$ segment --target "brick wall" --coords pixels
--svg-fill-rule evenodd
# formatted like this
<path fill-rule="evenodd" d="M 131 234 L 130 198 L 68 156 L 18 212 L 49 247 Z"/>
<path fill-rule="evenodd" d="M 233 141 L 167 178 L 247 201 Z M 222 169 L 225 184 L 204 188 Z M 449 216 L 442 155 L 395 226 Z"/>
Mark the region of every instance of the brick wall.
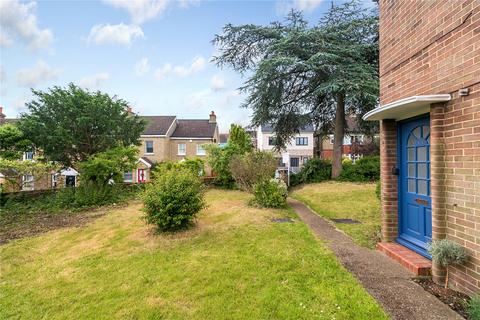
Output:
<path fill-rule="evenodd" d="M 380 142 L 381 172 L 381 181 L 382 227 L 382 240 L 389 242 L 393 241 L 397 238 L 398 232 L 398 180 L 392 169 L 396 168 L 397 154 L 397 150 L 396 146 L 397 136 L 397 126 L 395 120 L 382 120 L 380 124 Z"/>
<path fill-rule="evenodd" d="M 437 239 L 447 237 L 465 246 L 473 256 L 467 265 L 451 269 L 451 283 L 454 288 L 470 294 L 479 291 L 480 287 L 480 0 L 457 1 L 380 0 L 380 77 L 381 105 L 389 103 L 409 96 L 448 93 L 452 94 L 452 100 L 446 104 L 431 106 L 431 142 L 432 238 Z M 392 177 L 385 173 L 386 149 L 394 147 L 382 141 L 382 182 L 389 182 Z M 445 272 L 434 265 L 433 270 L 434 279 L 440 281 Z M 458 97 L 458 90 L 462 88 L 469 88 L 470 94 L 465 97 Z M 390 194 L 382 185 L 382 197 Z M 385 202 L 383 206 L 384 216 L 389 210 Z M 385 132 L 388 126 L 385 122 L 382 126 Z M 384 231 L 384 237 L 389 238 L 389 232 Z"/>

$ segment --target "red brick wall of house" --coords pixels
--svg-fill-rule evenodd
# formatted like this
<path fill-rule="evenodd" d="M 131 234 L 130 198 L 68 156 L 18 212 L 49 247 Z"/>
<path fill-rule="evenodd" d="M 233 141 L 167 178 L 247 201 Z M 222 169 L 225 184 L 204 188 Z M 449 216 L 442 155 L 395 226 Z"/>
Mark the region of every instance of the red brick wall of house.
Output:
<path fill-rule="evenodd" d="M 452 94 L 452 101 L 442 105 L 432 105 L 430 114 L 431 118 L 432 139 L 431 143 L 432 209 L 433 239 L 447 237 L 465 246 L 471 254 L 472 258 L 466 266 L 451 268 L 451 283 L 454 288 L 469 293 L 478 292 L 480 288 L 480 1 L 476 0 L 455 1 L 443 0 L 434 1 L 400 0 L 380 0 L 380 99 L 382 105 L 410 96 L 447 93 Z M 434 278 L 438 281 L 443 275 L 443 271 L 435 265 L 433 269 Z M 392 179 L 382 164 L 382 182 L 387 183 Z M 471 91 L 467 97 L 459 97 L 458 90 L 462 88 L 467 88 Z M 383 186 L 382 197 L 389 194 Z M 388 213 L 384 204 L 383 215 Z M 391 144 L 383 147 L 395 148 Z"/>
<path fill-rule="evenodd" d="M 324 159 L 333 159 L 333 149 L 325 149 L 321 151 L 321 158 Z M 343 148 L 343 154 L 350 154 L 351 152 L 351 146 L 349 145 L 344 145 Z"/>

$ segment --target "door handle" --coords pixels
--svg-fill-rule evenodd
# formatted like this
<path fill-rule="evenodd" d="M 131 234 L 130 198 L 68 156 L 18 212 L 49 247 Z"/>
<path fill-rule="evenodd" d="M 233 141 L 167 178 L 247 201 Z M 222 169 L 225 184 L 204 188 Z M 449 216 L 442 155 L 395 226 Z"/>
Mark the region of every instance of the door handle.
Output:
<path fill-rule="evenodd" d="M 415 202 L 421 205 L 426 205 L 424 206 L 428 205 L 428 201 L 426 200 L 417 198 L 416 200 L 415 198 Z"/>

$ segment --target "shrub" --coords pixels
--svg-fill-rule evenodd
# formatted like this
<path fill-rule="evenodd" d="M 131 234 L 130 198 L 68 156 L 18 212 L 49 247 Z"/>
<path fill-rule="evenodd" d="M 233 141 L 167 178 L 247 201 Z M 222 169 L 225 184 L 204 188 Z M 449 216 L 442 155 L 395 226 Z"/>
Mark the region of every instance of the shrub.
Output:
<path fill-rule="evenodd" d="M 475 294 L 477 295 L 473 295 L 470 300 L 467 307 L 467 312 L 471 320 L 472 319 L 476 320 L 480 319 L 480 294 Z"/>
<path fill-rule="evenodd" d="M 244 155 L 234 155 L 230 162 L 230 170 L 236 183 L 239 188 L 245 191 L 251 192 L 255 183 L 273 178 L 278 163 L 270 152 L 260 151 L 252 151 Z"/>
<path fill-rule="evenodd" d="M 288 193 L 286 184 L 282 181 L 278 179 L 270 179 L 261 181 L 255 184 L 253 188 L 254 200 L 255 203 L 263 207 L 274 208 L 285 207 Z"/>
<path fill-rule="evenodd" d="M 324 160 L 317 158 L 313 158 L 304 165 L 299 173 L 290 176 L 290 185 L 293 186 L 303 183 L 313 183 L 325 181 L 330 179 L 331 175 L 332 165 L 330 160 Z"/>
<path fill-rule="evenodd" d="M 250 137 L 246 131 L 240 126 L 232 124 L 230 131 L 230 137 L 226 146 L 222 147 L 212 144 L 206 145 L 207 157 L 207 162 L 210 166 L 216 175 L 214 181 L 216 185 L 227 188 L 233 188 L 235 184 L 235 181 L 230 170 L 230 160 L 236 155 L 242 155 L 252 150 L 252 147 Z"/>
<path fill-rule="evenodd" d="M 155 180 L 157 176 L 161 176 L 163 172 L 171 170 L 177 170 L 186 169 L 190 171 L 194 174 L 199 176 L 203 176 L 205 171 L 204 168 L 204 161 L 199 158 L 187 158 L 177 162 L 168 161 L 156 164 L 154 169 L 152 171 L 152 180 Z"/>
<path fill-rule="evenodd" d="M 460 265 L 466 262 L 468 258 L 468 254 L 465 248 L 459 244 L 451 240 L 445 239 L 440 240 L 434 240 L 430 245 L 428 250 L 432 257 L 433 261 L 437 263 L 446 268 L 445 288 L 448 288 L 449 274 L 448 267 L 452 265 Z"/>
<path fill-rule="evenodd" d="M 357 160 L 355 164 L 344 164 L 342 172 L 338 178 L 338 180 L 342 181 L 361 182 L 367 182 L 378 181 L 380 178 L 380 160 L 379 156 L 368 156 Z"/>
<path fill-rule="evenodd" d="M 82 176 L 82 180 L 95 182 L 97 185 L 106 184 L 112 181 L 119 183 L 123 182 L 123 176 L 124 172 L 133 170 L 138 159 L 137 155 L 138 151 L 137 147 L 118 147 L 92 155 L 84 162 L 79 163 L 79 169 Z M 102 188 L 100 192 L 104 191 Z"/>
<path fill-rule="evenodd" d="M 144 203 L 145 219 L 147 223 L 154 224 L 162 231 L 170 231 L 182 229 L 188 226 L 197 213 L 205 206 L 203 185 L 198 175 L 193 174 L 190 170 L 183 168 L 181 169 L 165 171 L 162 175 L 157 176 L 150 185 L 147 186 L 142 198 Z"/>

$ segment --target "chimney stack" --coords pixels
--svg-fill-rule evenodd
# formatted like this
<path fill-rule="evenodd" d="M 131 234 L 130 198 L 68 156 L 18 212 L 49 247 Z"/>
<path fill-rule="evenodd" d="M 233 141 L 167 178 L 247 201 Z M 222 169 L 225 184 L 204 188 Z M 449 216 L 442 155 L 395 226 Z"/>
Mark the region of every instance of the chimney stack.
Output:
<path fill-rule="evenodd" d="M 0 124 L 3 124 L 5 121 L 6 116 L 7 115 L 3 114 L 3 108 L 4 107 L 0 106 Z"/>
<path fill-rule="evenodd" d="M 211 111 L 211 112 L 209 116 L 209 123 L 216 123 L 216 116 L 214 112 L 215 111 Z"/>

